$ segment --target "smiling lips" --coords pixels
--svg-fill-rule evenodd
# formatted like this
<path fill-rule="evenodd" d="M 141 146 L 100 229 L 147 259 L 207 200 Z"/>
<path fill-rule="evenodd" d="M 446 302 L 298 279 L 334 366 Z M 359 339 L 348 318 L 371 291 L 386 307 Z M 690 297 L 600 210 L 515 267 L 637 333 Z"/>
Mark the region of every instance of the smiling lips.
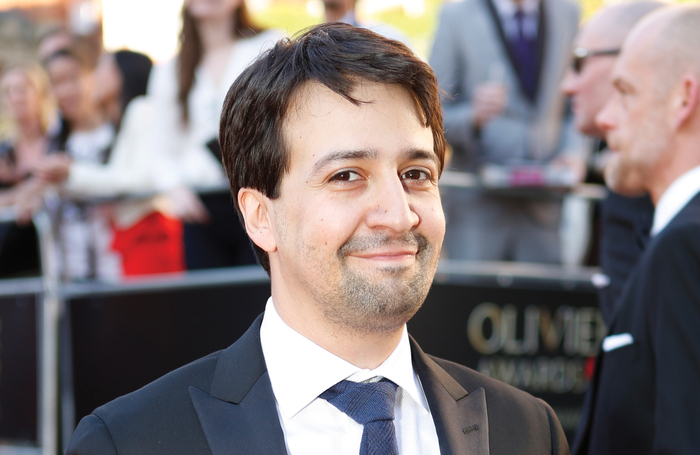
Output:
<path fill-rule="evenodd" d="M 401 261 L 408 259 L 415 259 L 417 252 L 416 248 L 404 248 L 388 249 L 384 249 L 377 251 L 366 251 L 353 253 L 348 255 L 361 259 L 386 262 Z"/>

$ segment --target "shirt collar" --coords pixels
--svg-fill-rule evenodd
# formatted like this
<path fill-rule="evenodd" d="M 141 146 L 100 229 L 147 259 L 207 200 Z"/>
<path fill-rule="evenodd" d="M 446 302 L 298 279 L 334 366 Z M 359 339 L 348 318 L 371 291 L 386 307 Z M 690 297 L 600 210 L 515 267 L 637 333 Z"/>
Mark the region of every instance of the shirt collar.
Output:
<path fill-rule="evenodd" d="M 696 194 L 700 193 L 700 166 L 697 166 L 676 179 L 667 189 L 663 194 L 656 205 L 654 215 L 651 233 L 652 237 L 656 235 L 665 228 Z"/>
<path fill-rule="evenodd" d="M 267 303 L 260 331 L 260 335 L 263 353 L 272 387 L 280 412 L 284 418 L 291 418 L 308 405 L 328 388 L 344 379 L 360 382 L 379 376 L 389 379 L 398 385 L 408 396 L 428 411 L 428 405 L 412 365 L 410 345 L 405 325 L 399 344 L 392 353 L 380 366 L 373 370 L 363 369 L 357 367 L 317 345 L 294 330 L 285 323 L 277 314 L 271 296 Z"/>
<path fill-rule="evenodd" d="M 503 18 L 512 18 L 520 7 L 526 16 L 536 15 L 539 9 L 539 0 L 522 0 L 519 6 L 512 0 L 494 0 L 494 4 L 499 14 Z"/>

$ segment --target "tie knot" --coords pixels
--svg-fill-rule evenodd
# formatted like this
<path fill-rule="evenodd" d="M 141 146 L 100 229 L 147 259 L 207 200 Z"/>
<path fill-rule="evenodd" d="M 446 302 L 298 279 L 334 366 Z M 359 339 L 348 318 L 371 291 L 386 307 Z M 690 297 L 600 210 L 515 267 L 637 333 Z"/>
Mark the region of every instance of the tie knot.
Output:
<path fill-rule="evenodd" d="M 346 414 L 358 423 L 364 425 L 370 422 L 386 420 L 390 421 L 394 420 L 394 408 L 397 385 L 391 381 L 385 378 L 377 382 L 369 383 L 360 383 L 343 380 L 331 387 L 319 396 L 324 399 Z"/>

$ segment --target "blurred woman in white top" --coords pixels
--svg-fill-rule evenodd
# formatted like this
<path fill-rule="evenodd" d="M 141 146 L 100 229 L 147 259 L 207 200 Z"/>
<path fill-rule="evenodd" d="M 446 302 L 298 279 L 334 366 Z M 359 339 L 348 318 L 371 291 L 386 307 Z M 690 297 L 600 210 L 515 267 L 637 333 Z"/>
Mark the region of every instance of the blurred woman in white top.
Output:
<path fill-rule="evenodd" d="M 24 194 L 34 194 L 37 183 L 32 181 L 31 177 L 36 167 L 46 153 L 48 141 L 46 136 L 50 126 L 56 124 L 56 106 L 50 91 L 48 79 L 42 68 L 36 64 L 27 63 L 8 66 L 0 75 L 0 206 L 16 206 L 17 200 Z M 26 223 L 0 222 L 0 277 L 30 275 L 39 273 L 38 242 L 34 228 L 27 218 Z"/>
<path fill-rule="evenodd" d="M 230 86 L 239 74 L 262 52 L 273 45 L 282 36 L 279 32 L 261 30 L 252 23 L 243 0 L 185 0 L 182 14 L 183 24 L 180 36 L 180 52 L 176 58 L 154 68 L 149 83 L 148 96 L 153 97 L 158 116 L 154 125 L 154 145 L 164 157 L 164 165 L 158 169 L 158 185 L 170 192 L 175 212 L 185 223 L 185 248 L 188 269 L 227 266 L 254 263 L 255 259 L 246 236 L 240 227 L 228 194 L 227 183 L 218 152 L 218 134 L 219 118 L 224 98 Z M 208 195 L 197 196 L 193 190 L 223 190 L 218 196 Z"/>

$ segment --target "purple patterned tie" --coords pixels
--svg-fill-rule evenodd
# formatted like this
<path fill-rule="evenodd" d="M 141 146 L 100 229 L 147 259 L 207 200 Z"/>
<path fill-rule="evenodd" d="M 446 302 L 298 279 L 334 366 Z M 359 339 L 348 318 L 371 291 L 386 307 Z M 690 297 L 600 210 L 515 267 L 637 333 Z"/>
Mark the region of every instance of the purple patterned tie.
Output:
<path fill-rule="evenodd" d="M 397 385 L 385 378 L 377 382 L 371 383 L 360 383 L 344 380 L 331 387 L 319 396 L 324 399 L 346 414 L 358 423 L 364 425 L 360 450 L 360 455 L 398 455 L 398 448 L 394 424 L 394 408 Z"/>
<path fill-rule="evenodd" d="M 514 16 L 518 27 L 518 33 L 511 42 L 511 47 L 515 58 L 516 68 L 524 90 L 526 94 L 530 99 L 534 100 L 537 82 L 537 63 L 536 58 L 535 39 L 526 36 L 524 32 L 525 14 L 519 7 Z"/>

